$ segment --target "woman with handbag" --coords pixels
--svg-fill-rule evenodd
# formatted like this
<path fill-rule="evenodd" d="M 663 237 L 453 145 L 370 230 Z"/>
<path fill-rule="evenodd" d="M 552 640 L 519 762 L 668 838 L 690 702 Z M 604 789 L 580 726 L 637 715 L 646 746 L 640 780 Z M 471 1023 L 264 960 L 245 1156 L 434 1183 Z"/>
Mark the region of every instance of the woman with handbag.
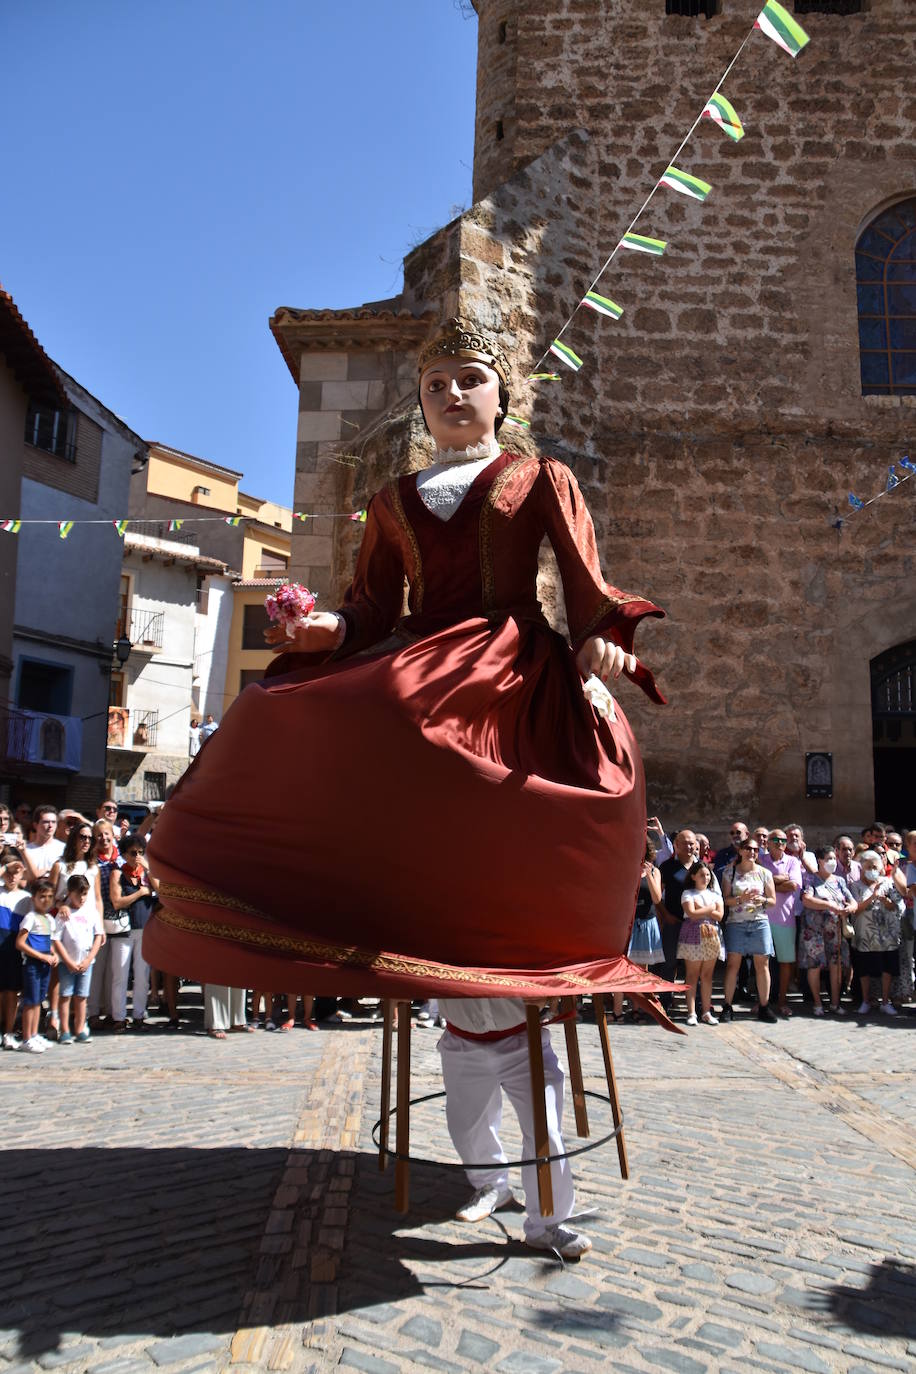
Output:
<path fill-rule="evenodd" d="M 117 912 L 112 905 L 110 894 L 111 874 L 122 862 L 116 855 L 113 827 L 107 820 L 99 820 L 93 827 L 92 861 L 98 866 L 101 898 L 104 939 L 93 966 L 92 979 L 88 1004 L 88 1024 L 91 1030 L 100 1029 L 104 1023 L 106 1028 L 121 1034 L 126 1028 L 126 1019 L 117 1020 L 112 1016 L 113 992 L 118 980 L 123 980 L 125 988 L 130 957 L 130 924 L 127 912 Z"/>
<path fill-rule="evenodd" d="M 711 866 L 703 860 L 696 860 L 687 871 L 688 883 L 681 897 L 684 916 L 679 935 L 677 958 L 685 963 L 685 992 L 688 1013 L 687 1025 L 698 1025 L 696 1010 L 696 988 L 699 981 L 703 1011 L 701 1018 L 704 1024 L 712 1026 L 720 1024 L 712 1012 L 712 983 L 716 962 L 723 957 L 720 926 L 724 913 L 723 899 L 712 887 L 713 875 Z"/>
<path fill-rule="evenodd" d="M 141 955 L 142 932 L 156 904 L 157 882 L 150 874 L 145 861 L 145 841 L 133 831 L 122 841 L 122 866 L 113 868 L 110 874 L 110 902 L 115 913 L 121 917 L 127 916 L 129 928 L 127 958 L 122 967 L 119 961 L 117 977 L 112 977 L 112 1013 L 115 1029 L 127 1023 L 126 1004 L 128 976 L 132 964 L 134 974 L 132 1004 L 134 1028 L 145 1028 L 149 985 L 149 967 Z"/>

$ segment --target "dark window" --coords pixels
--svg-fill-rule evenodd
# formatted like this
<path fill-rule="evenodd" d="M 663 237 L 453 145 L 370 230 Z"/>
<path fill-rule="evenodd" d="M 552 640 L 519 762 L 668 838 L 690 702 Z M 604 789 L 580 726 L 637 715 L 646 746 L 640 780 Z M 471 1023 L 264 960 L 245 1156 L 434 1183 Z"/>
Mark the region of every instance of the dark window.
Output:
<path fill-rule="evenodd" d="M 142 785 L 142 800 L 146 802 L 153 801 L 164 801 L 167 784 L 167 774 L 160 772 L 151 772 L 147 771 L 143 773 Z"/>
<path fill-rule="evenodd" d="M 718 0 L 666 0 L 666 14 L 671 15 L 711 17 L 718 12 Z"/>
<path fill-rule="evenodd" d="M 25 658 L 20 661 L 18 704 L 22 709 L 53 714 L 69 715 L 72 697 L 72 668 Z"/>
<path fill-rule="evenodd" d="M 263 650 L 267 647 L 263 633 L 270 624 L 266 609 L 262 603 L 244 605 L 243 613 L 242 650 L 250 649 Z"/>
<path fill-rule="evenodd" d="M 507 21 L 501 21 L 498 26 L 498 44 L 504 44 L 507 40 Z"/>
<path fill-rule="evenodd" d="M 862 388 L 863 394 L 916 394 L 916 195 L 880 212 L 862 233 L 856 245 L 856 277 Z"/>
<path fill-rule="evenodd" d="M 240 692 L 253 683 L 258 683 L 263 681 L 264 677 L 264 669 L 242 669 L 240 673 L 240 681 L 239 688 Z"/>
<path fill-rule="evenodd" d="M 54 410 L 30 404 L 27 414 L 25 430 L 25 439 L 27 443 L 71 462 L 76 462 L 76 417 L 74 411 Z"/>
<path fill-rule="evenodd" d="M 260 555 L 259 566 L 264 569 L 268 569 L 284 571 L 288 568 L 288 557 L 277 553 L 269 549 L 262 547 L 260 551 Z"/>
<path fill-rule="evenodd" d="M 862 12 L 863 6 L 862 0 L 795 0 L 794 8 L 796 13 L 800 14 L 813 13 L 828 13 L 846 15 Z"/>
<path fill-rule="evenodd" d="M 502 120 L 497 120 L 495 128 L 495 133 L 496 141 L 502 141 L 504 137 L 504 126 Z"/>

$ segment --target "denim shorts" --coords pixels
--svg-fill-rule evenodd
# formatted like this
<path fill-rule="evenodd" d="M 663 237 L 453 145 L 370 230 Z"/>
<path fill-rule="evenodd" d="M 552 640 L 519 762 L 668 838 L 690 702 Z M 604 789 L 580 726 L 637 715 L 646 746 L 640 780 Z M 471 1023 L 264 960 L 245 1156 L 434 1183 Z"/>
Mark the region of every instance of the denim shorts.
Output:
<path fill-rule="evenodd" d="M 47 994 L 51 971 L 51 967 L 46 963 L 30 957 L 26 957 L 23 962 L 22 979 L 22 1002 L 24 1006 L 40 1006 Z"/>
<path fill-rule="evenodd" d="M 725 930 L 725 942 L 727 954 L 756 955 L 774 955 L 774 945 L 769 920 L 765 917 L 740 922 L 728 921 Z"/>
<path fill-rule="evenodd" d="M 90 989 L 92 970 L 92 965 L 83 972 L 72 971 L 62 964 L 59 967 L 59 989 L 61 997 L 88 997 Z"/>

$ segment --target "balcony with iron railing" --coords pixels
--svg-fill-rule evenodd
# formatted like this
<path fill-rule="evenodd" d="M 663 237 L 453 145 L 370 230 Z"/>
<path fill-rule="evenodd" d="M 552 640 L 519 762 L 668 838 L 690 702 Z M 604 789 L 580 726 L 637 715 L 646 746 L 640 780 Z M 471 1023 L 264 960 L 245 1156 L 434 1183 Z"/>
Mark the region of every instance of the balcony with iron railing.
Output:
<path fill-rule="evenodd" d="M 118 618 L 114 636 L 115 641 L 124 637 L 130 640 L 132 649 L 149 652 L 161 649 L 163 645 L 165 617 L 164 612 L 137 608 L 131 604 L 124 608 Z"/>
<path fill-rule="evenodd" d="M 82 749 L 82 722 L 81 718 L 29 710 L 17 707 L 3 699 L 0 703 L 0 770 L 19 775 L 26 769 L 36 765 L 46 768 L 78 771 L 81 765 Z"/>
<path fill-rule="evenodd" d="M 108 732 L 107 741 L 109 749 L 123 749 L 136 752 L 152 749 L 157 746 L 159 715 L 158 710 L 130 710 L 126 707 L 110 706 L 108 712 Z"/>

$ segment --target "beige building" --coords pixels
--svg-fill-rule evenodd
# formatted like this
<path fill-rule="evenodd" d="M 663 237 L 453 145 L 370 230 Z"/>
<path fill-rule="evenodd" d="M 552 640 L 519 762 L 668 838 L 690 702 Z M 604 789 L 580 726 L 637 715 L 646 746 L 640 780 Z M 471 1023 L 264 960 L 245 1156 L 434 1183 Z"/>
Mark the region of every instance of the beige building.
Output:
<path fill-rule="evenodd" d="M 699 823 L 719 836 L 732 816 L 773 824 L 799 819 L 819 838 L 873 817 L 916 826 L 916 582 L 912 539 L 913 482 L 851 519 L 846 493 L 874 496 L 907 446 L 916 404 L 916 110 L 905 94 L 916 33 L 916 6 L 906 0 L 879 4 L 795 4 L 812 42 L 796 61 L 755 32 L 724 88 L 746 125 L 739 144 L 704 119 L 677 164 L 714 187 L 706 205 L 662 190 L 637 229 L 669 243 L 665 257 L 620 253 L 598 289 L 625 307 L 618 324 L 582 309 L 564 338 L 586 362 L 577 374 L 551 359 L 560 383 L 515 384 L 511 402 L 531 423 L 531 444 L 568 462 L 588 498 L 608 579 L 658 601 L 669 617 L 641 628 L 638 646 L 671 703 L 659 710 L 624 685 L 621 696 L 644 750 L 651 808 L 666 820 Z M 747 7 L 630 0 L 595 5 L 576 0 L 475 0 L 479 31 L 473 206 L 407 255 L 399 297 L 343 310 L 278 308 L 270 325 L 300 393 L 295 504 L 328 513 L 360 506 L 391 474 L 423 465 L 429 450 L 416 408 L 415 350 L 434 320 L 463 312 L 500 331 L 517 360 L 519 378 L 534 368 L 658 178 L 749 30 Z M 333 603 L 349 580 L 359 527 L 326 519 L 294 533 L 292 571 Z"/>
<path fill-rule="evenodd" d="M 151 442 L 148 467 L 132 479 L 130 517 L 147 522 L 137 528 L 160 539 L 179 540 L 220 561 L 230 570 L 231 601 L 212 630 L 199 627 L 200 650 L 195 653 L 194 690 L 190 705 L 200 717 L 210 712 L 218 720 L 244 686 L 261 678 L 272 656 L 264 645 L 263 630 L 268 623 L 263 601 L 270 589 L 285 580 L 290 561 L 292 510 L 240 490 L 241 473 L 158 442 Z M 180 520 L 180 529 L 169 531 L 169 524 Z"/>

